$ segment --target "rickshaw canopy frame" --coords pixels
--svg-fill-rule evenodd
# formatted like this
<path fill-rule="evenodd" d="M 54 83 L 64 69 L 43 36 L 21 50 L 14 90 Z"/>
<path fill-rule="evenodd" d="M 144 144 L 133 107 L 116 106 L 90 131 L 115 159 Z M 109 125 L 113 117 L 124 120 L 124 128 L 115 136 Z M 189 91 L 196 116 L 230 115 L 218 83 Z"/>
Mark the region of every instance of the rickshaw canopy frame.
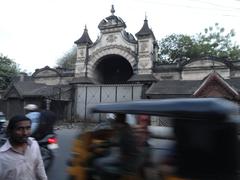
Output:
<path fill-rule="evenodd" d="M 212 117 L 223 119 L 229 115 L 237 115 L 239 112 L 239 106 L 235 103 L 231 101 L 225 99 L 219 98 L 180 98 L 176 99 L 164 99 L 140 100 L 124 102 L 110 103 L 102 103 L 95 106 L 91 108 L 91 113 L 113 113 L 136 114 L 142 114 L 160 116 L 170 117 L 183 118 L 208 119 Z"/>

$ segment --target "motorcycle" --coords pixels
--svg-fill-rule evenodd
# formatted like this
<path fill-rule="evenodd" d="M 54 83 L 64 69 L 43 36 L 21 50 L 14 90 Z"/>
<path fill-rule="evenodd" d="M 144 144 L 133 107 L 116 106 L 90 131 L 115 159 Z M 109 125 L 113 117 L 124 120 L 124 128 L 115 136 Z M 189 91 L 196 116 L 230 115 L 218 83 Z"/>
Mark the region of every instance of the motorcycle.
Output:
<path fill-rule="evenodd" d="M 54 158 L 54 150 L 58 148 L 57 136 L 56 135 L 54 132 L 54 125 L 56 121 L 56 116 L 54 113 L 50 111 L 44 110 L 45 111 L 41 111 L 38 124 L 36 129 L 33 132 L 31 136 L 35 138 L 38 142 L 39 144 L 42 157 L 44 165 L 46 171 L 49 169 L 53 162 Z"/>
<path fill-rule="evenodd" d="M 53 162 L 54 158 L 54 150 L 55 150 L 59 147 L 58 145 L 58 141 L 56 135 L 57 134 L 48 134 L 42 139 L 38 141 L 44 165 L 46 171 L 50 168 Z"/>

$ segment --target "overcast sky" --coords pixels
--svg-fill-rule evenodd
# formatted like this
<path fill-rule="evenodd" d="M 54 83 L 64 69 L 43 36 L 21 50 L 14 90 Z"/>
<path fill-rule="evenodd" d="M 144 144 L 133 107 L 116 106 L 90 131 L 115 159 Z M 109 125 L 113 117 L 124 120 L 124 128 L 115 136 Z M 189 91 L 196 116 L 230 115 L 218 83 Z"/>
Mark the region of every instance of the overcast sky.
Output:
<path fill-rule="evenodd" d="M 81 37 L 86 24 L 91 40 L 95 41 L 100 32 L 97 26 L 102 19 L 110 15 L 111 4 L 114 4 L 115 10 L 115 15 L 121 17 L 125 22 L 127 26 L 126 30 L 134 35 L 139 31 L 142 26 L 146 13 L 148 21 L 150 27 L 153 31 L 157 40 L 159 40 L 167 35 L 174 33 L 182 33 L 192 35 L 203 31 L 205 27 L 212 26 L 217 22 L 227 30 L 234 29 L 236 32 L 236 41 L 240 45 L 240 0 L 0 0 L 0 53 L 12 59 L 19 64 L 21 69 L 27 72 L 34 72 L 35 69 L 43 67 L 47 65 L 51 67 L 56 66 L 57 59 L 61 57 L 74 46 L 74 41 Z"/>

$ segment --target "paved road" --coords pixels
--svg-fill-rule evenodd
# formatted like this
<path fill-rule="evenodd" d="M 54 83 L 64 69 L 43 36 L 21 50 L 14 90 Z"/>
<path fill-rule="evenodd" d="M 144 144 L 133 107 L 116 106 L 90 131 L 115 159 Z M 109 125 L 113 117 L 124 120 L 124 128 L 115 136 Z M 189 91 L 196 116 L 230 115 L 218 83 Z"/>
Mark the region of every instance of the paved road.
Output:
<path fill-rule="evenodd" d="M 62 128 L 64 129 L 57 130 L 56 132 L 58 136 L 59 146 L 59 147 L 55 152 L 55 159 L 52 166 L 49 170 L 47 174 L 49 180 L 68 180 L 68 176 L 66 172 L 67 165 L 66 164 L 67 160 L 71 157 L 70 155 L 71 151 L 70 150 L 72 146 L 72 143 L 75 137 L 80 131 L 81 130 L 76 128 L 70 129 Z M 152 158 L 155 163 L 161 159 L 162 155 L 166 153 L 166 151 L 165 147 L 169 147 L 169 142 L 171 145 L 171 141 L 165 140 L 157 140 L 152 139 L 150 142 L 151 146 L 153 146 L 159 150 L 156 151 L 156 149 L 154 150 Z M 150 172 L 152 175 L 157 172 Z M 161 151 L 160 155 L 159 152 L 157 154 L 157 151 Z"/>
<path fill-rule="evenodd" d="M 55 159 L 53 165 L 49 170 L 47 174 L 48 174 L 48 176 L 49 180 L 67 180 L 66 166 L 66 162 L 70 157 L 70 151 L 74 137 L 81 131 L 78 129 L 62 129 L 56 131 L 57 135 L 58 135 L 59 147 L 55 152 Z"/>

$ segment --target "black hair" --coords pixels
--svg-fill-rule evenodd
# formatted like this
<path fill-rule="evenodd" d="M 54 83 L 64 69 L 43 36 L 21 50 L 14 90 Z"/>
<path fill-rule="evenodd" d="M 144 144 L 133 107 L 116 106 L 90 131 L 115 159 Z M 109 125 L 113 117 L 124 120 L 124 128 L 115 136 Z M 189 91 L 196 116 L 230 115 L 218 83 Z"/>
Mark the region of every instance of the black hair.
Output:
<path fill-rule="evenodd" d="M 27 117 L 24 115 L 16 115 L 12 117 L 9 121 L 7 128 L 7 134 L 13 130 L 16 126 L 17 123 L 21 121 L 30 121 L 31 123 L 31 120 Z"/>

